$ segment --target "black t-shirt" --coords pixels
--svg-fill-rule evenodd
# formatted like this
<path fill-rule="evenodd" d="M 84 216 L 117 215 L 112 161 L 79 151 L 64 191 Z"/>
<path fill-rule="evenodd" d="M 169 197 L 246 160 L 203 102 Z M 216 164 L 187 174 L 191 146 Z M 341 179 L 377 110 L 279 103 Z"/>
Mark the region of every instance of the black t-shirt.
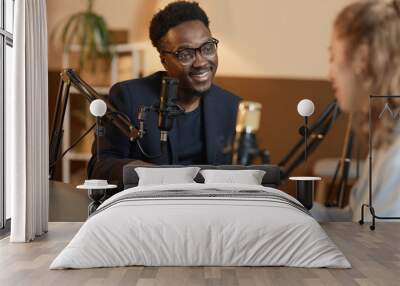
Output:
<path fill-rule="evenodd" d="M 198 164 L 206 164 L 206 156 L 204 138 L 204 131 L 203 114 L 201 106 L 200 106 L 193 111 L 184 113 L 176 118 L 178 141 L 178 163 L 183 165 Z"/>

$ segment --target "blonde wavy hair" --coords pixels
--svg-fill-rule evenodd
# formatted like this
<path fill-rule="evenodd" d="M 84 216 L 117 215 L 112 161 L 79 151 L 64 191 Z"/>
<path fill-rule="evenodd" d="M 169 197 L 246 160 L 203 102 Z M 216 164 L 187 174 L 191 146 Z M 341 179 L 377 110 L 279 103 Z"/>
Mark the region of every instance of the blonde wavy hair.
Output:
<path fill-rule="evenodd" d="M 400 1 L 396 0 L 386 1 L 380 0 L 362 0 L 351 4 L 345 7 L 337 16 L 334 23 L 334 29 L 338 39 L 343 40 L 345 44 L 346 59 L 350 62 L 355 58 L 356 54 L 362 46 L 367 47 L 367 61 L 365 69 L 357 75 L 358 79 L 365 84 L 366 89 L 371 93 L 364 96 L 375 95 L 379 96 L 394 95 L 400 95 Z M 394 140 L 393 131 L 396 125 L 395 121 L 384 116 L 381 120 L 377 120 L 377 116 L 386 104 L 389 104 L 392 109 L 397 110 L 400 106 L 399 102 L 389 99 L 383 99 L 374 101 L 373 115 L 374 135 L 374 147 L 380 147 L 387 146 Z M 359 131 L 360 135 L 364 137 L 368 135 L 368 111 L 352 114 L 354 125 L 359 127 L 354 129 Z"/>

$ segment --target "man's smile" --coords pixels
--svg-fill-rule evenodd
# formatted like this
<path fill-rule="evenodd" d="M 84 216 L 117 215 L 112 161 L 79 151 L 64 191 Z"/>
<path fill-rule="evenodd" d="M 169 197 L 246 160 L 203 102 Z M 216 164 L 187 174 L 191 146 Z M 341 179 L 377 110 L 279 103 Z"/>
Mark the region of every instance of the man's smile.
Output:
<path fill-rule="evenodd" d="M 206 68 L 208 69 L 197 70 L 199 71 L 194 71 L 189 73 L 189 77 L 193 80 L 197 82 L 203 82 L 207 81 L 211 79 L 212 73 L 211 68 Z"/>

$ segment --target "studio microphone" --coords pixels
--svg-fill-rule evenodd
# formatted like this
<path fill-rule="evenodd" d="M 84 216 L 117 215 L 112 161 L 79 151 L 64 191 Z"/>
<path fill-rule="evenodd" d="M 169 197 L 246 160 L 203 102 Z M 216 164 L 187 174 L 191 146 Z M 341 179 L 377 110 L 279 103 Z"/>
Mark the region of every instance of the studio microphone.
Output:
<path fill-rule="evenodd" d="M 258 147 L 256 138 L 256 134 L 259 129 L 260 124 L 261 112 L 262 105 L 257 102 L 246 101 L 242 101 L 239 105 L 237 116 L 236 131 L 235 138 L 233 144 L 233 150 L 232 163 L 234 164 L 247 165 L 251 164 L 255 157 L 259 156 L 261 151 Z"/>
<path fill-rule="evenodd" d="M 182 109 L 176 104 L 178 87 L 178 80 L 174 78 L 170 77 L 163 77 L 162 82 L 161 92 L 160 99 L 160 104 L 158 108 L 158 127 L 160 131 L 160 139 L 161 143 L 167 142 L 168 138 L 168 132 L 172 129 L 173 125 L 173 117 L 177 115 L 177 111 Z"/>

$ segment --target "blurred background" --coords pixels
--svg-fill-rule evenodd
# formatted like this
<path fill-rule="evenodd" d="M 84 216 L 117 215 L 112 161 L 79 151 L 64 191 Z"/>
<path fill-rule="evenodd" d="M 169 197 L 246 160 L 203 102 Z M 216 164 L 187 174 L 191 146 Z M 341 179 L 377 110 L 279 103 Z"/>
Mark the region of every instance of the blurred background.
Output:
<path fill-rule="evenodd" d="M 285 0 L 198 0 L 199 4 L 209 16 L 211 33 L 221 42 L 218 47 L 219 63 L 216 80 L 218 84 L 245 99 L 260 102 L 262 106 L 261 127 L 257 135 L 260 147 L 269 149 L 272 164 L 277 163 L 300 137 L 298 129 L 304 121 L 296 112 L 297 103 L 304 98 L 308 98 L 315 102 L 316 111 L 310 119 L 311 124 L 334 97 L 328 78 L 328 50 L 332 25 L 335 15 L 351 0 L 305 0 L 301 1 Z M 59 74 L 62 69 L 68 67 L 79 69 L 80 75 L 100 92 L 106 94 L 113 83 L 123 80 L 147 75 L 162 69 L 157 52 L 151 45 L 148 36 L 149 23 L 154 13 L 172 1 L 158 0 L 92 0 L 92 8 L 88 10 L 89 0 L 47 0 L 49 42 L 49 97 L 50 123 L 52 118 L 59 81 Z M 309 159 L 307 163 L 296 169 L 293 175 L 322 175 L 327 183 L 334 171 L 335 163 L 341 155 L 345 139 L 347 118 L 342 116 L 324 142 Z M 55 179 L 79 185 L 86 178 L 86 165 L 90 155 L 90 149 L 93 135 L 91 135 L 64 158 L 58 167 Z M 109 32 L 110 46 L 110 54 L 106 57 L 91 52 L 83 47 L 79 37 L 79 24 L 74 16 L 78 13 L 94 13 L 105 20 L 106 28 L 100 25 L 87 28 L 86 33 L 95 38 L 105 29 Z M 72 95 L 70 108 L 67 113 L 64 143 L 64 149 L 88 127 L 93 121 L 84 98 Z M 281 188 L 290 193 L 294 188 L 291 182 L 285 182 Z M 63 43 L 62 38 L 64 32 L 69 41 Z"/>

